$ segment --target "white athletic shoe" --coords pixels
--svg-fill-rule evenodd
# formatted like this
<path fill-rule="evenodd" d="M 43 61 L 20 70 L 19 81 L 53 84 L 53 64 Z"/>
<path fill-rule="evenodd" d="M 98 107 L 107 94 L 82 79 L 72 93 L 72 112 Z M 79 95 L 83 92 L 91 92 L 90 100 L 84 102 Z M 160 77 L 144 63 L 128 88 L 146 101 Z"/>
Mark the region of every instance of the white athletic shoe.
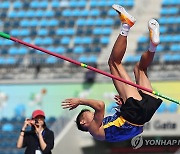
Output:
<path fill-rule="evenodd" d="M 118 12 L 119 14 L 120 19 L 122 23 L 126 23 L 131 27 L 135 24 L 136 20 L 133 16 L 128 13 L 122 6 L 115 4 L 114 5 L 113 3 L 112 8 Z"/>
<path fill-rule="evenodd" d="M 156 46 L 160 43 L 159 30 L 159 23 L 154 19 L 150 19 L 148 23 L 149 34 L 151 42 Z"/>

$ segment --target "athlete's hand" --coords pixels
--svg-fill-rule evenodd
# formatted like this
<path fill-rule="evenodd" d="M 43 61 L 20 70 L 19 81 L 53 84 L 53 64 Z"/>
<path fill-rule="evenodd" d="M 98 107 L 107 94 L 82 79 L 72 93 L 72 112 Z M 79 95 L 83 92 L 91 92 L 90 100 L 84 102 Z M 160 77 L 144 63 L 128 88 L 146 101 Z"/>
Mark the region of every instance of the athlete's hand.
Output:
<path fill-rule="evenodd" d="M 116 102 L 117 105 L 121 106 L 123 104 L 123 100 L 122 99 L 119 95 L 115 95 L 114 98 Z"/>
<path fill-rule="evenodd" d="M 71 99 L 67 99 L 63 101 L 61 107 L 62 105 L 63 109 L 65 109 L 69 108 L 69 110 L 72 110 L 76 108 L 80 103 L 80 99 L 78 98 L 69 98 Z"/>

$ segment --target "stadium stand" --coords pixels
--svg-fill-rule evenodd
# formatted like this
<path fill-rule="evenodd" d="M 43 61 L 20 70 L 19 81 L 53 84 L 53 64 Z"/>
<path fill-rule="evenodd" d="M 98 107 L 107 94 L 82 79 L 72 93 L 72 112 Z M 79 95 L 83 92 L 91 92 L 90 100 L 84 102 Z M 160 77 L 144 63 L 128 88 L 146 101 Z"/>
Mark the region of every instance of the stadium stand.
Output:
<path fill-rule="evenodd" d="M 13 36 L 28 42 L 35 44 L 44 48 L 53 49 L 53 51 L 61 54 L 66 55 L 71 58 L 75 58 L 77 60 L 81 60 L 81 55 L 85 60 L 91 53 L 91 57 L 84 61 L 88 63 L 97 63 L 98 57 L 102 49 L 108 45 L 110 36 L 112 34 L 112 30 L 117 24 L 119 27 L 119 20 L 117 15 L 111 8 L 109 11 L 109 7 L 117 1 L 114 0 L 108 1 L 105 4 L 104 1 L 94 1 L 94 0 L 87 2 L 83 0 L 77 2 L 72 0 L 64 1 L 54 0 L 49 2 L 47 1 L 37 1 L 35 0 L 28 4 L 26 1 L 18 1 L 7 1 L 2 3 L 1 6 L 2 12 L 1 10 L 0 14 L 3 18 L 0 24 L 2 31 L 8 33 Z M 25 55 L 29 55 L 30 60 L 30 64 L 33 66 L 37 65 L 38 62 L 34 61 L 33 58 L 40 53 L 29 48 L 23 47 L 23 46 L 8 40 L 3 40 L 2 38 L 0 39 L 1 51 L 2 54 L 0 64 L 2 66 L 16 65 L 19 66 L 23 65 L 23 60 L 22 60 Z M 53 65 L 58 63 L 58 60 L 56 60 L 47 55 L 43 55 L 43 62 L 39 65 L 47 65 L 51 64 Z M 124 1 L 119 1 L 118 3 L 124 6 L 128 9 L 132 8 L 134 4 L 134 0 L 128 0 Z"/>
<path fill-rule="evenodd" d="M 0 25 L 2 31 L 29 43 L 35 44 L 41 47 L 63 55 L 81 62 L 85 62 L 89 64 L 97 63 L 101 59 L 104 59 L 99 56 L 104 54 L 102 51 L 108 47 L 111 43 L 111 39 L 113 36 L 113 31 L 119 27 L 120 21 L 115 11 L 110 6 L 118 1 L 114 0 L 109 0 L 105 3 L 101 0 L 97 1 L 91 0 L 87 2 L 83 0 L 77 1 L 72 0 L 64 1 L 55 0 L 49 1 L 37 1 L 35 0 L 30 3 L 23 1 L 17 0 L 15 1 L 10 1 L 2 2 L 0 13 L 1 18 Z M 179 31 L 179 3 L 173 0 L 170 2 L 166 0 L 162 0 L 162 9 L 159 11 L 160 15 L 159 21 L 161 25 L 160 29 L 161 33 L 161 43 L 157 49 L 157 53 L 155 60 L 156 63 L 179 63 L 179 42 L 180 38 L 178 33 Z M 1 55 L 0 64 L 3 68 L 15 66 L 16 72 L 22 67 L 30 68 L 36 70 L 36 66 L 40 65 L 42 68 L 36 77 L 42 77 L 41 71 L 43 68 L 48 66 L 48 68 L 56 66 L 62 67 L 62 71 L 65 68 L 64 61 L 58 60 L 44 53 L 23 46 L 14 42 L 0 38 Z M 126 57 L 124 62 L 128 64 L 132 64 L 138 61 L 142 52 L 147 49 L 149 40 L 147 34 L 140 37 L 137 44 L 136 53 L 135 53 Z M 117 2 L 131 11 L 135 4 L 134 0 L 128 0 L 122 1 L 123 0 Z M 53 75 L 46 78 L 62 78 L 52 71 L 55 69 L 49 69 Z M 13 74 L 8 78 L 17 79 L 21 76 L 10 71 Z M 80 74 L 73 72 L 68 73 L 74 73 L 73 77 L 78 78 Z M 34 78 L 32 74 L 30 74 L 23 77 L 29 79 L 30 77 Z M 0 76 L 2 80 L 8 74 L 4 74 Z M 28 70 L 24 68 L 24 74 L 28 74 Z M 29 60 L 27 61 L 25 57 L 28 57 Z M 105 64 L 99 64 L 100 66 Z"/>
<path fill-rule="evenodd" d="M 179 28 L 180 20 L 179 16 L 180 14 L 179 9 L 180 5 L 179 1 L 171 0 L 173 1 L 163 0 L 162 3 L 162 7 L 160 11 L 160 17 L 158 20 L 161 26 L 160 27 L 160 32 L 161 34 L 160 39 L 161 43 L 157 48 L 157 50 L 159 57 L 158 59 L 160 59 L 164 62 L 167 63 L 171 62 L 175 63 L 180 62 L 180 58 L 179 47 L 180 37 L 179 33 L 180 29 Z M 137 53 L 140 53 L 148 48 L 148 44 L 149 42 L 148 38 L 150 38 L 146 35 L 139 38 L 138 41 Z M 163 55 L 162 53 L 163 51 Z"/>

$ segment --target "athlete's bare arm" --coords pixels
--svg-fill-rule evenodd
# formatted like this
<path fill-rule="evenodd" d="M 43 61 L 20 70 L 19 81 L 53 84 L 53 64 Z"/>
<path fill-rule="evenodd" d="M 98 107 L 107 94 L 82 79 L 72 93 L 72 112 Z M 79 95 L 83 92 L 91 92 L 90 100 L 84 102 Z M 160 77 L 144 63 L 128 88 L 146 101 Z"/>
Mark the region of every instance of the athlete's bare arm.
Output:
<path fill-rule="evenodd" d="M 94 113 L 94 117 L 88 128 L 88 130 L 92 136 L 99 140 L 104 140 L 105 134 L 104 135 L 104 130 L 102 124 L 102 122 L 104 118 L 105 109 L 105 105 L 103 101 L 90 99 L 73 98 L 69 98 L 71 99 L 66 99 L 66 100 L 62 102 L 63 109 L 69 108 L 69 110 L 71 110 L 75 108 L 80 105 L 84 105 L 92 107 L 95 111 Z"/>

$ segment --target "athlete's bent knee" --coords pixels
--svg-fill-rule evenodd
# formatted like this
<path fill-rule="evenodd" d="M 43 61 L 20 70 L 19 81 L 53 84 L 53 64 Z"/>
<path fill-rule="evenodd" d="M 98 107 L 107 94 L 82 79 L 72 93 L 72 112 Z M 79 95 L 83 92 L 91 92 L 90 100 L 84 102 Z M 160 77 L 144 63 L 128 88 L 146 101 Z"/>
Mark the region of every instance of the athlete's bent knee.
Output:
<path fill-rule="evenodd" d="M 139 62 L 137 62 L 134 67 L 134 74 L 137 74 L 140 69 L 139 66 Z"/>
<path fill-rule="evenodd" d="M 110 67 L 114 66 L 112 67 L 117 66 L 121 65 L 121 62 L 119 62 L 115 61 L 113 57 L 110 57 L 108 61 L 109 68 Z"/>
<path fill-rule="evenodd" d="M 134 68 L 134 73 L 137 77 L 141 71 L 142 72 L 146 74 L 147 73 L 147 69 L 144 69 L 141 67 L 139 62 L 137 62 Z"/>

